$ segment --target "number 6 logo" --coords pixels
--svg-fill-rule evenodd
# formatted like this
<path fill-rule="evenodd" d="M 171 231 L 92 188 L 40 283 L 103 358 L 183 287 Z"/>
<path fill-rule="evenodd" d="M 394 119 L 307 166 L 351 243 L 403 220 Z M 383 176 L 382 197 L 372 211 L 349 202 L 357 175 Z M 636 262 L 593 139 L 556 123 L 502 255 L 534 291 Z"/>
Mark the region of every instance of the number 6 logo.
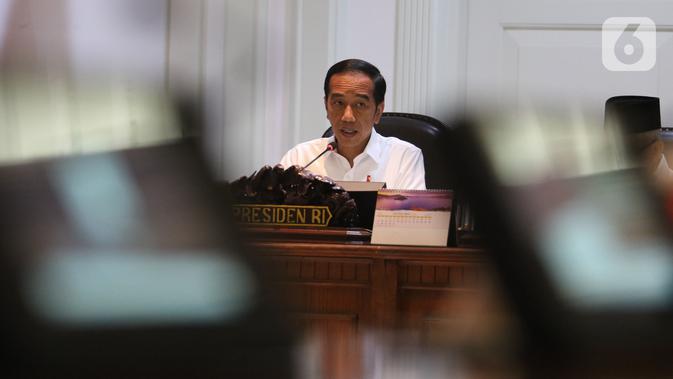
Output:
<path fill-rule="evenodd" d="M 647 71 L 653 68 L 656 62 L 656 26 L 650 18 L 644 17 L 611 17 L 604 22 L 602 28 L 602 61 L 605 68 L 611 71 Z"/>

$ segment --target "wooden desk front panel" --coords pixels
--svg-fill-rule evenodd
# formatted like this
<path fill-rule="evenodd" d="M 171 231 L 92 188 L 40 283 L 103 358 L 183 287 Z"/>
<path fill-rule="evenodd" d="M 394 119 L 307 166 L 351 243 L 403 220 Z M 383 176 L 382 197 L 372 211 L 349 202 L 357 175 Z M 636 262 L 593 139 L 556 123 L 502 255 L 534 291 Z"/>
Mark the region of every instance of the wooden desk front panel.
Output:
<path fill-rule="evenodd" d="M 310 325 L 325 324 L 329 327 L 334 324 L 356 330 L 360 321 L 370 322 L 371 316 L 370 304 L 372 285 L 372 260 L 355 258 L 332 258 L 305 256 L 270 255 L 265 257 L 265 273 L 273 273 L 274 292 L 281 298 L 286 310 L 299 322 Z"/>
<path fill-rule="evenodd" d="M 306 325 L 337 329 L 350 333 L 363 326 L 371 326 L 379 328 L 409 328 L 419 330 L 432 330 L 433 326 L 450 324 L 454 313 L 461 308 L 462 301 L 471 296 L 479 282 L 483 263 L 482 252 L 474 249 L 402 247 L 360 244 L 262 242 L 254 244 L 262 258 L 265 274 L 272 275 L 272 281 L 288 310 L 298 322 Z"/>
<path fill-rule="evenodd" d="M 420 330 L 430 334 L 437 328 L 447 329 L 456 327 L 456 315 L 462 315 L 476 293 L 484 267 L 474 263 L 440 261 L 434 262 L 399 261 L 398 266 L 396 321 L 396 326 L 407 329 Z"/>

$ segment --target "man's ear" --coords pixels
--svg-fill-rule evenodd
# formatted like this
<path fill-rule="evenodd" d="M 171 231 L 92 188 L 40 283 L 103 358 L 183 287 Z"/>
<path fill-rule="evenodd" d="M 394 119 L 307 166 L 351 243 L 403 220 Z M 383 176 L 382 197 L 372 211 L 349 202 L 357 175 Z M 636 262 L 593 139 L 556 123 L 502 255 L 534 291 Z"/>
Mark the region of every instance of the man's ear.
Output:
<path fill-rule="evenodd" d="M 324 104 L 326 112 L 326 118 L 329 118 L 327 100 L 327 96 L 324 96 Z"/>
<path fill-rule="evenodd" d="M 374 118 L 374 124 L 378 124 L 380 121 L 380 119 L 384 110 L 385 101 L 381 101 L 376 107 Z"/>

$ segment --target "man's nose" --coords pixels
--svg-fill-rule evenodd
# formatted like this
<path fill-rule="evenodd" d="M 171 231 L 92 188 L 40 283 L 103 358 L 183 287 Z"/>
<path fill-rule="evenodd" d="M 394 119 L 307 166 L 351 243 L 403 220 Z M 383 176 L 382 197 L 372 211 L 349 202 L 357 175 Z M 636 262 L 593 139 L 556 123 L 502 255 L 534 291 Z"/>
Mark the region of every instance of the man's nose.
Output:
<path fill-rule="evenodd" d="M 341 120 L 347 122 L 354 122 L 355 120 L 355 118 L 353 114 L 352 109 L 350 105 L 347 105 L 342 116 Z"/>

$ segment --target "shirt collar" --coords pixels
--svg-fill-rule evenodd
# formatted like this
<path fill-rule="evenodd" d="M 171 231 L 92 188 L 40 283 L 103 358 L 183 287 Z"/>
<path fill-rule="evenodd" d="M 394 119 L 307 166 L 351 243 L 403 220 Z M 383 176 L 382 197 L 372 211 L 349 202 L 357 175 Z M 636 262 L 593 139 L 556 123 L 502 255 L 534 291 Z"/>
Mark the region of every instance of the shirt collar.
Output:
<path fill-rule="evenodd" d="M 376 131 L 374 126 L 372 129 L 370 138 L 366 147 L 365 148 L 364 153 L 370 156 L 376 163 L 380 163 L 381 155 L 381 145 L 380 141 L 381 137 Z"/>
<path fill-rule="evenodd" d="M 368 143 L 365 148 L 363 152 L 359 155 L 366 154 L 376 162 L 377 164 L 380 163 L 382 151 L 381 150 L 381 144 L 380 142 L 381 136 L 376 132 L 375 127 L 373 127 L 371 133 Z M 328 138 L 328 143 L 335 142 L 335 136 L 333 135 Z"/>

